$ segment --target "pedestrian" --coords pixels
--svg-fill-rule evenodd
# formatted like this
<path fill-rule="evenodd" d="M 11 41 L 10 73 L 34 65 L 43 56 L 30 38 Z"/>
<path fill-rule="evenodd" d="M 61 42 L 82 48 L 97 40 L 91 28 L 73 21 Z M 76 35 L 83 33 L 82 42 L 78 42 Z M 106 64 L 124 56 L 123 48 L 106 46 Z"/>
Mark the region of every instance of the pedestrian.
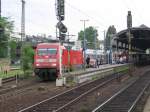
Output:
<path fill-rule="evenodd" d="M 103 63 L 103 58 L 101 57 L 99 61 L 99 65 L 102 65 Z"/>
<path fill-rule="evenodd" d="M 122 63 L 123 65 L 123 57 L 121 56 L 119 60 L 121 65 Z"/>
<path fill-rule="evenodd" d="M 96 69 L 98 67 L 99 69 L 99 59 L 97 57 L 96 62 Z"/>
<path fill-rule="evenodd" d="M 87 68 L 89 68 L 90 58 L 89 54 L 86 59 Z"/>

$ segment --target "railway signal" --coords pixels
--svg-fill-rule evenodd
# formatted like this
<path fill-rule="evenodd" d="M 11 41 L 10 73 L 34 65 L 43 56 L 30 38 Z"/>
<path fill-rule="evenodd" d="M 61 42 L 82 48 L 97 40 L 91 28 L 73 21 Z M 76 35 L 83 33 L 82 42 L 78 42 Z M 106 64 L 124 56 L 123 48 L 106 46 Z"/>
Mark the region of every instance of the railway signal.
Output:
<path fill-rule="evenodd" d="M 63 21 L 64 19 L 65 10 L 64 9 L 64 0 L 57 0 L 57 12 L 58 20 Z"/>
<path fill-rule="evenodd" d="M 64 42 L 66 35 L 65 33 L 67 32 L 67 27 L 61 22 L 64 20 L 65 10 L 65 1 L 63 0 L 57 0 L 56 3 L 56 9 L 57 15 L 56 13 L 57 17 L 57 18 L 59 21 L 56 26 L 59 30 L 59 38 L 60 42 L 62 39 Z"/>
<path fill-rule="evenodd" d="M 64 20 L 65 10 L 65 1 L 63 0 L 56 0 L 56 9 L 57 15 L 56 13 L 58 21 L 58 22 L 56 26 L 57 27 L 56 30 L 58 27 L 59 31 L 59 39 L 61 45 L 63 40 L 64 42 L 66 35 L 65 33 L 67 32 L 67 27 L 61 22 Z M 59 65 L 60 73 L 59 75 L 62 76 L 62 73 L 61 68 L 62 70 L 61 65 L 61 57 L 59 63 L 60 67 Z M 57 37 L 57 32 L 56 35 Z"/>
<path fill-rule="evenodd" d="M 67 28 L 62 22 L 58 22 L 57 24 L 57 28 L 58 28 L 60 32 L 65 33 L 67 32 Z"/>
<path fill-rule="evenodd" d="M 67 28 L 62 22 L 58 22 L 57 25 L 58 30 L 59 28 L 59 39 L 61 40 L 65 40 L 66 34 L 65 33 L 67 32 Z"/>
<path fill-rule="evenodd" d="M 66 36 L 66 34 L 61 32 L 60 35 L 59 39 L 64 41 Z"/>

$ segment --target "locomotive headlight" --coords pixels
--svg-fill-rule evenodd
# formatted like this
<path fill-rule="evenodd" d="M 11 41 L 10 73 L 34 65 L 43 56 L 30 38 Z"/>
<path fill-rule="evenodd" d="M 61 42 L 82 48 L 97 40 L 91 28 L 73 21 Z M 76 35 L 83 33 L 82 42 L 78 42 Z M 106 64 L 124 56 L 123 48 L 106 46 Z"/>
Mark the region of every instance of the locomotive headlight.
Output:
<path fill-rule="evenodd" d="M 53 63 L 52 66 L 56 66 L 56 63 Z"/>
<path fill-rule="evenodd" d="M 36 66 L 40 66 L 40 64 L 36 64 Z"/>

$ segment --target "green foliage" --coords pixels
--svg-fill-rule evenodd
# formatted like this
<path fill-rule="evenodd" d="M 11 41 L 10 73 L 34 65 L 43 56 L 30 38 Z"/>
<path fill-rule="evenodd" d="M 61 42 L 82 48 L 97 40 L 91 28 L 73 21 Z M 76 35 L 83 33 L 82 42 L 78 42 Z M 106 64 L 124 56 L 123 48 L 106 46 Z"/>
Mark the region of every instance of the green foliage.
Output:
<path fill-rule="evenodd" d="M 100 43 L 97 37 L 98 36 L 98 32 L 97 31 L 94 27 L 91 26 L 85 29 L 85 36 L 86 44 L 86 48 L 93 49 L 95 48 L 95 41 L 94 40 L 96 35 L 96 45 L 98 49 L 100 45 Z M 78 34 L 78 40 L 82 40 L 83 42 L 84 38 L 84 31 L 81 30 Z"/>
<path fill-rule="evenodd" d="M 34 60 L 34 51 L 31 45 L 29 44 L 27 44 L 23 46 L 22 50 L 22 54 L 21 58 L 22 68 L 24 72 L 29 71 L 27 70 L 32 70 L 33 67 L 32 67 Z"/>
<path fill-rule="evenodd" d="M 121 67 L 116 67 L 112 70 L 114 70 L 114 73 L 119 72 L 126 72 L 129 68 L 129 66 L 119 66 Z"/>
<path fill-rule="evenodd" d="M 8 42 L 11 32 L 12 34 L 13 26 L 13 21 L 10 21 L 9 18 L 3 17 L 1 17 L 0 20 L 0 58 L 3 58 L 7 56 L 8 46 Z"/>
<path fill-rule="evenodd" d="M 0 78 L 6 78 L 11 77 L 17 75 L 22 76 L 23 75 L 23 71 L 21 70 L 11 70 L 10 72 L 9 70 L 7 74 L 4 74 L 4 72 L 0 71 Z"/>
<path fill-rule="evenodd" d="M 17 59 L 16 58 L 16 49 L 17 45 L 16 41 L 13 41 L 13 40 L 9 42 L 10 50 L 10 56 L 11 60 Z"/>
<path fill-rule="evenodd" d="M 116 27 L 115 29 L 114 25 L 110 26 L 109 26 L 108 30 L 107 30 L 105 42 L 106 42 L 106 47 L 105 45 L 106 49 L 105 47 L 106 50 L 110 49 L 111 43 L 111 39 L 112 41 L 113 35 L 117 34 L 116 33 Z"/>

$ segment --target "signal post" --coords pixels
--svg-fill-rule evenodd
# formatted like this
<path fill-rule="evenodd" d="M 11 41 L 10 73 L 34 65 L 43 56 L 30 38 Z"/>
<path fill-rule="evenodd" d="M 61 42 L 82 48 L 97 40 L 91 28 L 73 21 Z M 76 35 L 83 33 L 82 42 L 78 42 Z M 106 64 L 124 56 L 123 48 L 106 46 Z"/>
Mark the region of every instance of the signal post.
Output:
<path fill-rule="evenodd" d="M 60 53 L 59 62 L 59 71 L 60 69 L 58 79 L 56 79 L 56 86 L 64 86 L 62 85 L 66 83 L 64 81 L 65 79 L 62 75 L 62 53 L 61 46 L 63 43 L 63 41 L 65 41 L 66 34 L 65 34 L 67 31 L 67 27 L 63 24 L 62 20 L 63 22 L 65 18 L 65 0 L 56 0 L 56 14 L 58 22 L 56 26 L 56 30 L 57 28 L 59 31 L 59 36 L 56 35 L 57 38 L 58 36 L 60 44 L 59 47 L 59 55 Z"/>

